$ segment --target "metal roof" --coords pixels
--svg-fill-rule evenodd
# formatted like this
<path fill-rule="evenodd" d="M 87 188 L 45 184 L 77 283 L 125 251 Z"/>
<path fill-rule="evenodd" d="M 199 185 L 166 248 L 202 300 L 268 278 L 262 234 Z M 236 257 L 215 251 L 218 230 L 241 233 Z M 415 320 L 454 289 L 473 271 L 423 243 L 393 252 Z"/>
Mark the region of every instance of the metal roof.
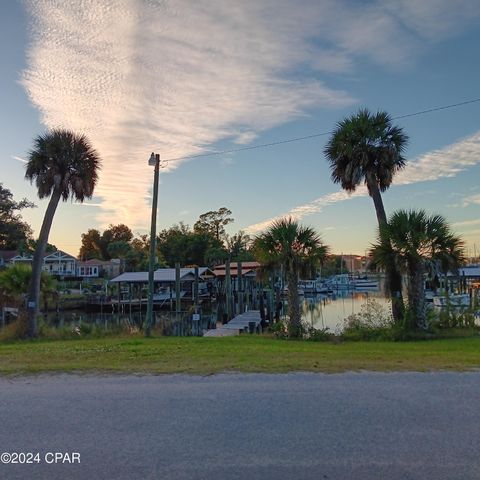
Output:
<path fill-rule="evenodd" d="M 120 275 L 110 280 L 110 282 L 118 282 L 141 283 L 148 283 L 148 272 L 125 272 Z M 159 268 L 154 273 L 154 282 L 175 282 L 175 268 Z M 194 268 L 180 268 L 180 281 L 194 281 L 195 277 Z M 199 277 L 205 277 L 210 276 L 212 272 L 208 267 L 199 267 Z"/>
<path fill-rule="evenodd" d="M 480 266 L 472 265 L 473 266 L 468 266 L 459 268 L 458 272 L 458 276 L 473 277 L 480 278 Z M 450 272 L 449 276 L 453 275 Z M 452 276 L 456 276 L 455 274 Z"/>
<path fill-rule="evenodd" d="M 242 268 L 242 276 L 255 276 L 256 274 L 254 269 L 248 268 Z M 220 277 L 226 276 L 226 270 L 224 269 L 220 269 L 216 268 L 214 271 L 215 276 Z M 236 277 L 238 272 L 236 268 L 230 271 L 230 276 L 232 277 Z"/>

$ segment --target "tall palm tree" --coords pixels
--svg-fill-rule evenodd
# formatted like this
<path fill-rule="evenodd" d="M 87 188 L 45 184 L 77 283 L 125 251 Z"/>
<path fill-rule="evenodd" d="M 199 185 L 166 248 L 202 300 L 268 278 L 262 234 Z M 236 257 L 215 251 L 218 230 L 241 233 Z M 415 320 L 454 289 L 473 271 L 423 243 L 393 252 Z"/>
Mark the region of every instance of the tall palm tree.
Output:
<path fill-rule="evenodd" d="M 414 211 L 399 210 L 394 212 L 387 223 L 380 226 L 377 241 L 372 250 L 374 262 L 381 265 L 389 263 L 393 252 L 394 259 L 400 270 L 407 274 L 410 312 L 409 322 L 406 326 L 410 328 L 418 327 L 422 328 L 426 326 L 425 295 L 425 273 L 429 271 L 444 272 L 457 268 L 464 259 L 464 245 L 461 239 L 453 234 L 445 218 L 439 215 L 428 216 L 424 210 Z"/>
<path fill-rule="evenodd" d="M 408 137 L 400 127 L 392 125 L 391 117 L 385 112 L 370 113 L 367 109 L 362 109 L 357 113 L 339 122 L 324 150 L 325 155 L 330 164 L 331 172 L 331 177 L 334 183 L 340 183 L 343 189 L 352 193 L 360 184 L 365 184 L 373 201 L 379 226 L 386 223 L 387 219 L 381 194 L 389 188 L 396 172 L 402 169 L 405 165 L 404 151 L 408 142 Z M 392 257 L 390 262 L 386 263 L 387 282 L 392 300 L 392 313 L 395 321 L 401 321 L 404 313 L 401 278 Z"/>
<path fill-rule="evenodd" d="M 34 147 L 29 154 L 25 177 L 31 182 L 35 181 L 40 199 L 50 197 L 43 221 L 34 255 L 32 269 L 32 276 L 29 288 L 28 301 L 28 336 L 37 336 L 37 327 L 36 318 L 38 311 L 38 305 L 40 286 L 40 281 L 43 259 L 54 215 L 61 198 L 64 202 L 69 198 L 80 202 L 92 197 L 95 186 L 97 182 L 100 165 L 100 160 L 98 155 L 84 135 L 79 135 L 65 129 L 54 129 L 34 139 Z"/>
<path fill-rule="evenodd" d="M 327 247 L 323 245 L 320 237 L 312 228 L 303 226 L 291 218 L 286 218 L 274 222 L 267 231 L 255 238 L 254 250 L 259 261 L 264 264 L 282 267 L 287 279 L 288 291 L 288 306 L 289 322 L 288 327 L 290 336 L 295 337 L 300 336 L 302 332 L 300 308 L 298 292 L 298 284 L 299 274 L 304 270 L 323 261 L 327 253 Z"/>

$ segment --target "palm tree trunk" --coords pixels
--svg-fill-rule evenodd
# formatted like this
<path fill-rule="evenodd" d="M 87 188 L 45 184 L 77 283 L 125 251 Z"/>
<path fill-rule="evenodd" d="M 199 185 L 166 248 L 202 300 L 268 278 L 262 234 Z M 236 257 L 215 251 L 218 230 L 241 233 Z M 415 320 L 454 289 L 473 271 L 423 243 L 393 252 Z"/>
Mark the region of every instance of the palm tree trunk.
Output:
<path fill-rule="evenodd" d="M 387 283 L 387 289 L 390 295 L 392 306 L 392 315 L 395 323 L 399 324 L 403 322 L 405 311 L 402 292 L 402 277 L 392 257 L 392 262 L 386 267 Z M 367 176 L 367 185 L 369 193 L 374 203 L 379 228 L 382 225 L 387 223 L 387 219 L 380 191 L 376 181 L 373 177 Z"/>
<path fill-rule="evenodd" d="M 37 317 L 39 308 L 40 284 L 43 261 L 50 231 L 56 209 L 61 197 L 61 191 L 59 187 L 55 187 L 48 204 L 43 221 L 33 258 L 32 273 L 29 289 L 27 304 L 28 322 L 27 336 L 32 337 L 37 336 Z"/>
<path fill-rule="evenodd" d="M 301 333 L 301 321 L 299 301 L 298 288 L 298 277 L 297 273 L 293 268 L 287 272 L 288 294 L 288 304 L 289 320 L 289 324 L 288 328 L 290 336 L 295 337 L 299 337 Z"/>
<path fill-rule="evenodd" d="M 411 327 L 426 328 L 425 296 L 424 285 L 424 267 L 422 261 L 418 262 L 412 262 L 409 266 L 409 301 L 412 317 L 412 322 Z"/>
<path fill-rule="evenodd" d="M 383 202 L 379 188 L 375 178 L 369 176 L 367 179 L 367 187 L 370 195 L 374 203 L 377 219 L 379 226 L 387 223 L 387 219 L 384 207 Z"/>

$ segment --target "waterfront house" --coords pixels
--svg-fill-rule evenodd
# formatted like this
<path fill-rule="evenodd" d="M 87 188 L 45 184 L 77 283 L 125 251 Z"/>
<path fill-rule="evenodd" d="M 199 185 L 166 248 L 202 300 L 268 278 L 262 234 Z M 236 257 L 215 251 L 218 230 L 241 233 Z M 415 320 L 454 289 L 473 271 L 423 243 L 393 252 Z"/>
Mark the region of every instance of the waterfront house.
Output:
<path fill-rule="evenodd" d="M 91 259 L 84 261 L 77 261 L 77 277 L 80 277 L 84 279 L 93 278 L 105 277 L 106 278 L 113 278 L 119 275 L 120 273 L 121 264 L 120 259 L 112 259 L 107 261 L 96 259 Z"/>

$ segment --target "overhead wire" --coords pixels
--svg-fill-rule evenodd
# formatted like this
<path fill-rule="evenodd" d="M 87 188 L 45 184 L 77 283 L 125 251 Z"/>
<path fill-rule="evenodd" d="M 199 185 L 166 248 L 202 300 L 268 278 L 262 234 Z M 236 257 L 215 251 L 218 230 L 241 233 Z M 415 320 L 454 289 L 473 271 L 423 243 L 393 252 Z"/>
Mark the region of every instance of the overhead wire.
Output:
<path fill-rule="evenodd" d="M 216 156 L 264 148 L 316 138 L 332 134 L 332 131 L 326 131 L 303 136 L 290 138 L 266 143 L 216 151 L 209 151 L 197 154 L 170 158 L 162 160 L 162 166 L 166 166 L 170 162 L 205 157 Z M 475 98 L 469 100 L 441 106 L 433 107 L 432 108 L 393 117 L 392 120 L 397 120 L 421 115 L 466 105 L 480 102 L 480 98 Z"/>

